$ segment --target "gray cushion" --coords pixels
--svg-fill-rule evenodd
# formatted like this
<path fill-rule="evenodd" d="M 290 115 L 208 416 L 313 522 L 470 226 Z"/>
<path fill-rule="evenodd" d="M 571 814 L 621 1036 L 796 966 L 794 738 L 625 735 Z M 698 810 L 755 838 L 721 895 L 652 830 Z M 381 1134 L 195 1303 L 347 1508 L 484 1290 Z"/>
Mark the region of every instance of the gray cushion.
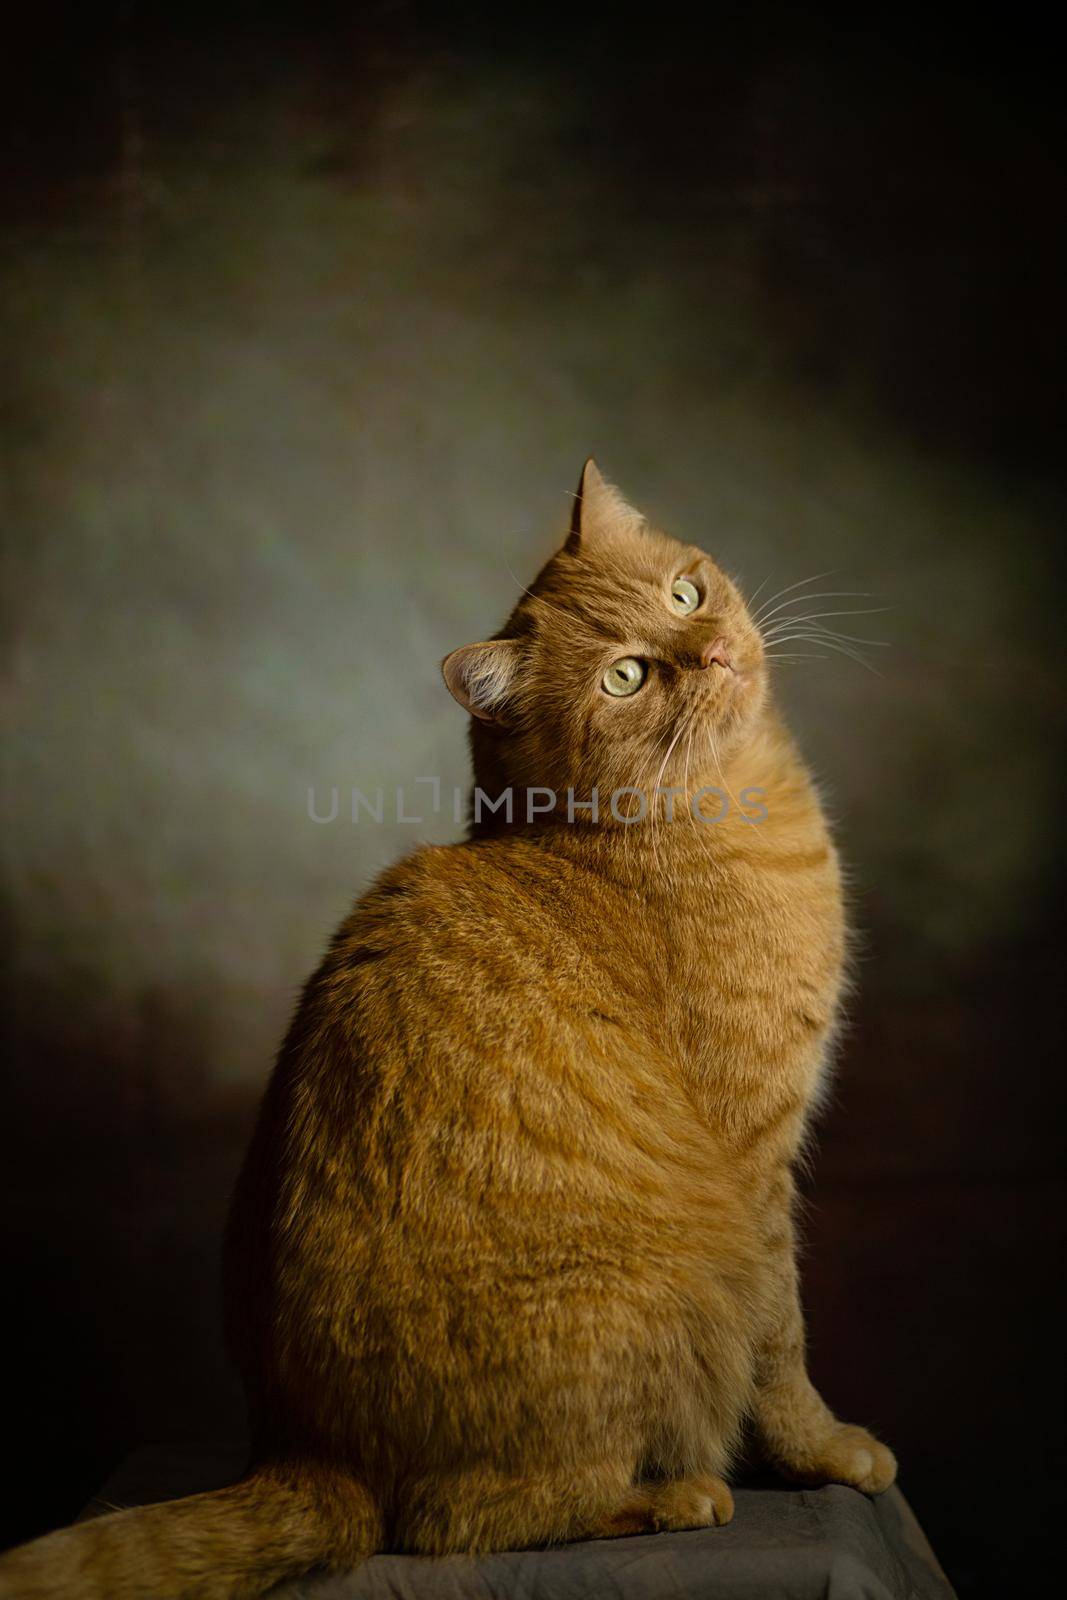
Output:
<path fill-rule="evenodd" d="M 736 1489 L 736 1516 L 727 1528 L 586 1542 L 547 1549 L 435 1560 L 386 1554 L 374 1556 L 350 1574 L 297 1580 L 281 1585 L 272 1594 L 291 1600 L 546 1600 L 802 1600 L 953 1600 L 953 1593 L 904 1497 L 896 1488 L 873 1500 L 841 1485 L 809 1490 L 755 1485 Z M 241 1475 L 244 1454 L 239 1446 L 141 1450 L 120 1468 L 86 1510 L 88 1515 L 222 1485 Z"/>

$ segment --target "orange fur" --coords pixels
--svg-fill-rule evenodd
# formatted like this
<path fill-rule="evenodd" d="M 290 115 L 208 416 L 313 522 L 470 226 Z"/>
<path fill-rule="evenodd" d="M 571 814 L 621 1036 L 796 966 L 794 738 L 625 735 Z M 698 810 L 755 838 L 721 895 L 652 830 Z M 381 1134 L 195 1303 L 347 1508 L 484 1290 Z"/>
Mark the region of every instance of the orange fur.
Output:
<path fill-rule="evenodd" d="M 726 1482 L 746 1422 L 770 1460 L 790 1478 L 880 1490 L 894 1478 L 892 1454 L 863 1430 L 838 1423 L 807 1380 L 795 1266 L 792 1169 L 824 1069 L 841 986 L 844 934 L 838 864 L 812 784 L 771 703 L 761 638 L 735 588 L 705 555 L 650 528 L 588 464 L 569 540 L 531 585 L 499 637 L 448 658 L 445 680 L 471 713 L 476 782 L 492 796 L 512 785 L 517 816 L 488 815 L 460 845 L 421 849 L 386 872 L 345 921 L 306 990 L 280 1055 L 235 1200 L 228 1244 L 230 1334 L 248 1386 L 257 1467 L 245 1484 L 217 1495 L 125 1514 L 52 1536 L 0 1562 L 0 1592 L 22 1596 L 247 1596 L 310 1564 L 344 1565 L 381 1546 L 434 1554 L 727 1521 L 733 1508 Z M 736 801 L 714 827 L 661 796 L 642 823 L 618 820 L 607 803 L 615 788 L 714 787 Z M 644 688 L 627 699 L 603 693 L 603 672 L 623 655 L 648 663 Z M 671 582 L 684 573 L 699 585 L 702 604 L 689 616 L 671 610 Z M 535 785 L 557 791 L 556 809 L 526 822 L 522 798 Z M 566 790 L 587 801 L 597 788 L 602 812 L 566 815 Z M 741 801 L 759 788 L 767 819 L 754 826 Z M 706 657 L 713 639 L 727 640 L 729 667 Z"/>

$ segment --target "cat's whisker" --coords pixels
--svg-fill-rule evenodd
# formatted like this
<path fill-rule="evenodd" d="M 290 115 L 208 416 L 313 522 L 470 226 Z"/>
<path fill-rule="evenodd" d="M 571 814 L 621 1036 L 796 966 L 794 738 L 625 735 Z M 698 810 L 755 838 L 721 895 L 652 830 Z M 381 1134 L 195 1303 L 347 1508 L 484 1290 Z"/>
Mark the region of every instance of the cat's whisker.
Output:
<path fill-rule="evenodd" d="M 882 676 L 879 670 L 859 652 L 835 639 L 828 637 L 819 637 L 806 634 L 788 635 L 777 642 L 783 643 L 796 641 L 817 644 L 825 648 L 833 650 L 854 660 L 876 675 Z"/>
<path fill-rule="evenodd" d="M 700 708 L 694 707 L 687 717 L 683 712 L 682 724 L 678 731 L 678 735 L 672 742 L 672 752 L 682 735 L 686 738 L 684 767 L 683 772 L 683 786 L 688 807 L 688 782 L 689 762 L 693 736 Z M 672 823 L 676 820 L 675 806 L 676 796 L 671 794 L 669 801 L 665 798 L 663 815 L 665 820 Z M 664 762 L 657 777 L 656 784 L 657 789 L 665 774 L 666 761 Z M 657 828 L 659 821 L 659 811 L 657 805 Z"/>
<path fill-rule="evenodd" d="M 758 614 L 753 616 L 753 621 L 758 621 L 758 616 L 765 614 L 768 608 L 783 596 L 807 584 L 816 582 L 834 575 L 836 569 L 831 569 L 805 579 L 799 580 L 778 590 L 765 601 Z"/>
<path fill-rule="evenodd" d="M 840 645 L 853 647 L 858 654 L 865 654 L 868 648 L 889 648 L 889 642 L 851 635 L 813 619 L 797 619 L 790 624 L 781 625 L 764 639 L 765 646 L 773 650 L 788 642 L 801 640 L 822 646 L 835 641 Z"/>
<path fill-rule="evenodd" d="M 767 630 L 765 636 L 772 636 L 777 629 L 792 626 L 802 622 L 813 621 L 826 618 L 861 615 L 881 614 L 894 609 L 890 606 L 880 606 L 873 608 L 844 608 L 804 614 L 791 614 L 770 625 Z"/>
<path fill-rule="evenodd" d="M 867 639 L 865 636 L 854 636 L 826 623 L 814 619 L 808 620 L 799 618 L 791 625 L 793 632 L 803 632 L 814 638 L 824 639 L 833 638 L 861 646 L 869 645 L 881 648 L 889 648 L 889 641 Z M 774 632 L 766 642 L 773 647 L 789 634 L 789 627 L 782 627 Z"/>
<path fill-rule="evenodd" d="M 634 785 L 641 793 L 645 794 L 648 807 L 646 818 L 650 825 L 650 832 L 654 843 L 655 823 L 655 813 L 647 797 L 647 791 L 644 786 L 650 776 L 664 741 L 670 738 L 675 729 L 672 722 L 663 733 L 654 738 L 650 761 L 635 775 L 639 781 Z M 628 839 L 623 849 L 628 866 L 633 848 Z M 669 758 L 670 750 L 664 758 L 664 765 Z"/>
<path fill-rule="evenodd" d="M 878 598 L 874 592 L 866 591 L 818 591 L 795 596 L 791 599 L 783 601 L 771 611 L 761 610 L 758 624 L 761 628 L 769 623 L 774 616 L 792 606 L 828 598 Z"/>
<path fill-rule="evenodd" d="M 637 776 L 639 781 L 634 785 L 640 792 L 645 793 L 644 785 L 651 773 L 665 739 L 669 738 L 673 728 L 669 726 L 666 731 L 654 739 L 651 758 L 647 765 L 642 767 Z M 646 815 L 654 845 L 655 818 L 653 810 L 648 810 Z M 634 849 L 628 838 L 625 847 L 626 860 L 628 866 Z"/>
<path fill-rule="evenodd" d="M 777 601 L 794 590 L 832 575 L 832 571 L 826 571 L 782 587 L 766 599 L 760 608 L 760 615 Z"/>
<path fill-rule="evenodd" d="M 730 788 L 725 777 L 719 754 L 717 743 L 709 731 L 709 741 L 711 745 L 712 755 L 722 787 L 731 803 L 736 807 L 739 814 L 743 815 L 743 810 L 738 799 Z M 761 843 L 759 848 L 763 848 Z"/>
<path fill-rule="evenodd" d="M 685 731 L 685 715 L 684 709 L 676 722 L 671 722 L 664 734 L 656 739 L 652 762 L 644 775 L 652 782 L 646 794 L 650 836 L 658 866 L 658 838 L 660 817 L 658 805 L 658 791 L 671 757 Z M 654 777 L 651 772 L 658 759 L 659 765 Z M 660 760 L 660 754 L 665 742 L 667 747 Z"/>
<path fill-rule="evenodd" d="M 797 619 L 797 626 L 805 626 L 813 634 L 826 637 L 835 637 L 857 645 L 884 648 L 890 648 L 890 641 L 872 639 L 862 636 L 854 636 L 818 623 L 812 623 L 804 624 L 802 619 Z M 775 644 L 777 636 L 771 638 L 768 642 Z"/>
<path fill-rule="evenodd" d="M 685 792 L 685 799 L 691 830 L 696 833 L 696 823 L 692 808 L 689 792 L 689 766 L 692 749 L 692 744 L 696 723 L 696 714 L 694 714 L 690 721 L 688 742 L 687 743 L 683 781 Z"/>
<path fill-rule="evenodd" d="M 658 793 L 659 787 L 671 755 L 680 739 L 686 731 L 687 723 L 684 717 L 679 720 L 679 725 L 669 745 L 653 784 L 649 802 L 653 823 L 651 834 L 658 867 L 658 855 L 655 824 Z"/>

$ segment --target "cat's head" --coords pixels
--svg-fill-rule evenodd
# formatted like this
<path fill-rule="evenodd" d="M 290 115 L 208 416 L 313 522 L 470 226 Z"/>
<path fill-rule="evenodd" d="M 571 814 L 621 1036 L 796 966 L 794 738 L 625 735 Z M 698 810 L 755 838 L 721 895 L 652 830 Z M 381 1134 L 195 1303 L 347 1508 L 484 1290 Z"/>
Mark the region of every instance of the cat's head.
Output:
<path fill-rule="evenodd" d="M 656 786 L 683 785 L 721 764 L 755 723 L 767 697 L 767 671 L 762 640 L 735 585 L 702 549 L 677 542 L 646 522 L 603 477 L 591 459 L 582 473 L 569 536 L 521 598 L 504 628 L 494 639 L 454 650 L 443 663 L 444 678 L 453 696 L 472 716 L 476 777 L 480 783 L 538 786 L 585 796 L 633 786 L 650 795 Z"/>

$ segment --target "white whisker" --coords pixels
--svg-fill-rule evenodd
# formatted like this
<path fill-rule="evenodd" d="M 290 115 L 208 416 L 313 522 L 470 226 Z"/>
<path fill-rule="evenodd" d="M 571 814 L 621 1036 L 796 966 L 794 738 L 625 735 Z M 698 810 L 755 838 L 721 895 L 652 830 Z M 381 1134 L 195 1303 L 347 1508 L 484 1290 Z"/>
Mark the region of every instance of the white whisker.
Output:
<path fill-rule="evenodd" d="M 835 637 L 855 644 L 884 648 L 890 648 L 890 642 L 858 636 L 849 635 L 839 630 L 827 627 L 817 622 L 804 623 L 804 619 L 797 618 L 796 626 L 806 626 L 809 631 L 820 636 Z M 768 642 L 773 643 L 777 641 L 773 635 Z"/>
<path fill-rule="evenodd" d="M 844 616 L 875 614 L 883 613 L 895 609 L 889 605 L 872 608 L 845 608 L 837 610 L 829 610 L 817 613 L 799 614 L 794 614 L 781 618 L 777 623 L 771 624 L 767 633 L 772 635 L 777 628 L 792 626 L 802 622 L 814 621 L 822 618 Z"/>
<path fill-rule="evenodd" d="M 833 575 L 835 568 L 829 571 L 820 573 L 786 586 L 778 591 L 769 598 L 760 609 L 758 616 L 753 616 L 753 621 L 757 623 L 758 617 L 765 614 L 768 607 L 772 605 L 783 596 L 807 584 L 812 583 Z"/>
<path fill-rule="evenodd" d="M 817 591 L 809 594 L 799 595 L 782 602 L 771 611 L 763 614 L 758 624 L 762 628 L 770 624 L 773 618 L 780 613 L 786 613 L 779 620 L 787 621 L 793 614 L 786 609 L 791 606 L 828 598 L 878 598 L 874 592 L 866 591 Z"/>
<path fill-rule="evenodd" d="M 779 643 L 802 642 L 817 644 L 824 648 L 833 650 L 854 660 L 877 676 L 883 675 L 861 653 L 833 638 L 813 636 L 805 633 L 787 635 L 775 642 Z"/>

